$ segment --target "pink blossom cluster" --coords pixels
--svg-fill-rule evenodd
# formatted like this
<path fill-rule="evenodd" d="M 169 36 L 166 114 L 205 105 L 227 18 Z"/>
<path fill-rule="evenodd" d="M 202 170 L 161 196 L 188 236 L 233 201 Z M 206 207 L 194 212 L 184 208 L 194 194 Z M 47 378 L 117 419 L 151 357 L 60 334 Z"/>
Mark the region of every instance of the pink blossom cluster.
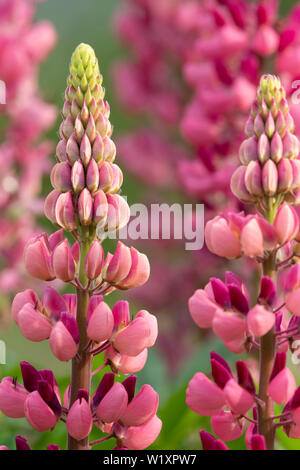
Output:
<path fill-rule="evenodd" d="M 38 197 L 41 187 L 41 177 L 47 169 L 47 159 L 52 147 L 48 141 L 39 142 L 40 136 L 52 126 L 56 117 L 56 109 L 42 99 L 38 86 L 38 70 L 40 63 L 46 59 L 56 42 L 56 32 L 52 24 L 46 21 L 33 22 L 36 7 L 32 0 L 3 0 L 0 6 L 0 79 L 2 83 L 2 95 L 1 100 L 6 102 L 0 105 L 0 115 L 5 118 L 4 138 L 0 147 L 0 202 L 1 224 L 0 253 L 2 269 L 1 278 L 1 292 L 15 291 L 17 286 L 21 286 L 24 274 L 21 261 L 23 248 L 28 239 L 35 231 L 34 213 L 40 212 L 41 206 Z"/>
<path fill-rule="evenodd" d="M 79 389 L 77 398 L 71 407 L 70 405 L 69 388 L 65 392 L 62 403 L 56 380 L 51 370 L 37 370 L 30 364 L 25 361 L 20 364 L 23 381 L 23 385 L 10 377 L 4 378 L 0 385 L 0 395 L 1 409 L 4 414 L 12 418 L 20 418 L 25 417 L 29 423 L 36 431 L 43 432 L 54 429 L 59 420 L 64 420 L 69 434 L 75 439 L 79 441 L 87 437 L 90 433 L 94 425 L 109 436 L 105 438 L 115 437 L 118 448 L 123 448 L 135 450 L 143 449 L 152 443 L 153 437 L 160 432 L 161 423 L 156 414 L 158 406 L 158 395 L 150 385 L 144 385 L 137 393 L 135 392 L 136 376 L 131 375 L 122 382 L 115 382 L 115 375 L 111 373 L 106 373 L 100 382 L 89 404 L 88 392 L 83 389 Z M 57 446 L 52 444 L 46 450 L 57 450 Z M 20 445 L 17 437 L 17 450 L 25 450 Z M 0 450 L 8 450 L 3 445 Z M 25 445 L 24 440 L 20 443 Z"/>
<path fill-rule="evenodd" d="M 294 357 L 299 357 L 295 340 L 299 337 L 300 294 L 298 245 L 299 235 L 299 218 L 291 203 L 297 204 L 297 194 L 299 190 L 299 182 L 291 191 L 291 186 L 276 184 L 284 179 L 281 174 L 281 163 L 285 160 L 292 167 L 298 167 L 299 143 L 294 133 L 294 126 L 289 124 L 289 114 L 284 91 L 279 78 L 265 74 L 261 80 L 246 128 L 247 139 L 241 144 L 240 155 L 241 165 L 232 177 L 231 188 L 240 200 L 244 199 L 243 188 L 247 194 L 256 212 L 247 216 L 242 213 L 230 212 L 214 218 L 206 224 L 205 239 L 209 250 L 219 256 L 231 259 L 247 256 L 254 259 L 259 270 L 260 284 L 257 288 L 258 294 L 250 296 L 242 279 L 231 272 L 226 273 L 225 282 L 215 277 L 202 289 L 197 290 L 189 300 L 189 309 L 194 322 L 202 328 L 210 328 L 232 353 L 237 354 L 259 351 L 259 368 L 254 367 L 251 374 L 246 361 L 236 361 L 236 375 L 232 372 L 226 361 L 215 353 L 211 353 L 212 380 L 202 373 L 197 373 L 190 382 L 187 391 L 187 405 L 197 413 L 211 417 L 211 427 L 217 438 L 204 432 L 200 433 L 203 449 L 219 450 L 227 448 L 219 440 L 227 442 L 237 439 L 245 433 L 246 447 L 251 450 L 269 450 L 274 448 L 277 428 L 281 427 L 290 438 L 299 438 L 299 392 L 294 375 L 286 363 L 287 353 L 290 349 Z M 260 151 L 253 153 L 250 159 L 244 157 L 245 146 L 250 139 L 255 140 L 255 145 Z M 254 194 L 248 191 L 250 181 L 262 184 L 262 190 Z M 243 175 L 251 173 L 254 164 L 258 167 L 260 176 L 249 179 Z M 287 140 L 293 143 L 286 155 L 281 155 Z M 281 406 L 280 415 L 274 412 L 274 403 Z M 276 141 L 276 152 L 271 151 L 274 137 Z M 254 126 L 248 135 L 249 124 L 253 119 Z M 274 129 L 270 129 L 270 119 L 274 119 Z M 262 126 L 259 133 L 257 127 L 259 120 Z M 258 143 L 262 135 L 265 144 Z M 282 106 L 286 106 L 286 111 L 282 114 Z"/>
<path fill-rule="evenodd" d="M 47 281 L 58 279 L 74 287 L 77 293 L 61 295 L 52 287 L 46 287 L 41 299 L 31 288 L 16 294 L 12 306 L 12 316 L 25 338 L 34 342 L 49 340 L 51 351 L 58 360 L 66 362 L 72 360 L 72 372 L 69 386 L 65 392 L 63 404 L 52 370 L 37 371 L 31 364 L 21 362 L 23 385 L 6 376 L 0 384 L 0 411 L 12 418 L 26 417 L 33 428 L 40 432 L 53 429 L 59 420 L 65 422 L 69 450 L 87 450 L 106 439 L 115 438 L 118 449 L 143 449 L 156 440 L 161 428 L 161 420 L 157 417 L 158 395 L 149 385 L 145 385 L 135 394 L 136 376 L 127 377 L 122 383 L 115 381 L 115 375 L 131 374 L 142 369 L 146 363 L 148 350 L 156 341 L 158 330 L 156 317 L 145 310 L 141 310 L 132 318 L 127 301 L 119 300 L 111 309 L 103 297 L 116 289 L 125 290 L 145 284 L 150 274 L 149 261 L 144 254 L 119 242 L 114 253 L 104 253 L 102 242 L 109 232 L 115 232 L 127 223 L 129 216 L 129 206 L 119 193 L 123 178 L 120 168 L 114 163 L 116 148 L 111 138 L 112 128 L 109 119 L 109 104 L 105 102 L 101 76 L 94 50 L 86 44 L 79 44 L 72 56 L 64 103 L 57 152 L 57 162 L 50 175 L 54 189 L 45 200 L 45 215 L 57 226 L 62 227 L 48 237 L 45 233 L 29 238 L 24 250 L 24 264 L 28 274 L 37 279 Z M 95 393 L 91 389 L 91 378 L 102 371 L 107 366 L 113 372 L 104 374 Z M 106 436 L 94 442 L 88 442 L 94 423 Z M 103 355 L 102 366 L 92 371 L 93 360 L 99 354 Z M 70 245 L 64 230 L 74 237 L 74 243 Z"/>

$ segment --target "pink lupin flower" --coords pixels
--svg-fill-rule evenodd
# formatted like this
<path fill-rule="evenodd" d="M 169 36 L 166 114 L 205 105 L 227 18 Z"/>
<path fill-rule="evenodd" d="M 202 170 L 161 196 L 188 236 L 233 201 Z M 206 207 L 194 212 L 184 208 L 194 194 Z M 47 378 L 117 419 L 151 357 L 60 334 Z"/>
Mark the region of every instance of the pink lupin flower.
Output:
<path fill-rule="evenodd" d="M 123 354 L 131 356 L 135 356 L 141 353 L 145 348 L 153 345 L 157 336 L 157 321 L 155 317 L 147 312 L 141 311 L 128 325 L 116 332 L 113 339 L 113 345 L 116 350 Z"/>
<path fill-rule="evenodd" d="M 56 202 L 55 209 L 55 219 L 57 224 L 67 231 L 73 231 L 77 226 L 76 222 L 73 202 L 72 197 L 72 193 L 69 191 L 65 193 L 61 193 Z"/>
<path fill-rule="evenodd" d="M 81 389 L 78 392 L 77 398 L 69 410 L 66 422 L 68 432 L 73 438 L 77 440 L 81 440 L 88 436 L 92 429 L 93 423 L 93 419 L 89 404 L 88 403 L 89 398 L 87 390 Z"/>
<path fill-rule="evenodd" d="M 65 239 L 55 247 L 52 256 L 52 264 L 55 275 L 57 278 L 65 282 L 68 282 L 73 280 L 75 276 L 75 264 L 71 249 L 69 245 L 68 240 Z"/>
<path fill-rule="evenodd" d="M 143 424 L 153 417 L 156 413 L 158 406 L 159 399 L 158 395 L 150 385 L 143 385 L 139 392 L 130 400 L 127 407 L 121 415 L 120 420 L 124 425 L 131 426 L 139 426 Z"/>
<path fill-rule="evenodd" d="M 242 361 L 237 361 L 236 364 L 238 379 L 237 381 L 233 378 L 227 381 L 224 388 L 224 392 L 226 399 L 227 404 L 233 412 L 237 414 L 244 415 L 253 405 L 254 401 L 255 387 L 251 376 L 249 372 L 246 364 Z"/>
<path fill-rule="evenodd" d="M 118 353 L 113 347 L 109 347 L 105 352 L 105 361 L 111 368 L 115 373 L 121 373 L 125 375 L 140 372 L 138 371 L 142 370 L 147 360 L 148 353 L 148 349 L 146 348 L 140 353 L 135 356 L 130 356 L 123 354 Z"/>
<path fill-rule="evenodd" d="M 293 315 L 300 316 L 300 288 L 298 288 L 296 289 L 287 295 L 286 302 L 286 307 Z"/>
<path fill-rule="evenodd" d="M 33 290 L 29 289 L 26 290 L 17 294 L 14 299 L 12 303 L 12 315 L 13 319 L 17 324 L 18 322 L 18 316 L 19 312 L 24 305 L 28 303 L 30 303 L 32 306 L 39 305 L 39 299 L 37 295 Z"/>
<path fill-rule="evenodd" d="M 205 290 L 197 289 L 193 295 L 189 300 L 189 310 L 192 317 L 195 322 L 199 327 L 204 328 L 208 328 L 212 327 L 212 323 L 214 315 L 218 307 L 209 297 Z"/>
<path fill-rule="evenodd" d="M 103 301 L 102 301 L 93 308 L 92 306 L 89 308 L 87 316 L 87 331 L 88 337 L 92 340 L 97 342 L 101 342 L 106 340 L 110 338 L 113 330 L 114 324 L 114 318 L 111 310 L 107 304 Z"/>
<path fill-rule="evenodd" d="M 25 410 L 25 415 L 28 421 L 37 431 L 42 432 L 47 430 L 52 429 L 56 426 L 57 418 L 55 414 L 51 408 L 47 404 L 43 399 L 38 391 L 34 391 L 30 393 L 26 399 L 24 408 Z"/>
<path fill-rule="evenodd" d="M 278 352 L 275 361 L 269 385 L 268 389 L 268 393 L 275 402 L 279 404 L 284 404 L 288 402 L 292 397 L 296 389 L 296 384 L 294 376 L 290 370 L 290 369 L 285 366 L 286 362 L 286 352 Z"/>
<path fill-rule="evenodd" d="M 6 377 L 1 380 L 0 386 L 0 410 L 7 416 L 14 418 L 20 418 L 25 416 L 24 406 L 28 393 L 28 391 L 20 384 L 16 382 L 10 377 Z"/>
<path fill-rule="evenodd" d="M 88 278 L 88 279 L 93 280 L 100 276 L 103 266 L 104 259 L 104 255 L 102 246 L 99 241 L 94 241 L 91 246 L 87 254 L 87 256 L 85 262 L 85 272 Z"/>
<path fill-rule="evenodd" d="M 245 422 L 236 418 L 231 412 L 226 411 L 222 411 L 221 413 L 212 417 L 211 421 L 211 425 L 214 432 L 219 438 L 226 442 L 238 439 L 244 433 L 245 427 Z"/>
<path fill-rule="evenodd" d="M 97 392 L 94 401 L 94 407 L 96 407 L 96 415 L 99 420 L 104 423 L 108 423 L 117 422 L 122 414 L 125 410 L 127 406 L 128 402 L 128 395 L 126 390 L 122 384 L 116 381 L 111 387 L 105 394 L 102 399 L 98 403 Z"/>
<path fill-rule="evenodd" d="M 118 242 L 116 250 L 114 254 L 110 260 L 105 274 L 104 275 L 105 280 L 108 282 L 117 284 L 119 282 L 127 276 L 130 270 L 131 264 L 131 256 L 130 249 L 125 245 L 121 242 Z"/>
<path fill-rule="evenodd" d="M 126 430 L 122 438 L 122 442 L 125 447 L 131 450 L 141 450 L 146 448 L 152 444 L 157 438 L 160 433 L 162 426 L 162 422 L 155 414 L 155 416 L 143 424 L 139 426 L 129 426 Z"/>
<path fill-rule="evenodd" d="M 76 354 L 78 350 L 79 340 L 79 332 L 77 322 L 73 316 L 65 312 L 66 313 L 62 313 L 59 319 L 52 329 L 50 336 L 49 341 L 50 346 L 53 353 L 60 361 L 67 361 L 73 358 Z"/>
<path fill-rule="evenodd" d="M 225 218 L 217 216 L 217 217 L 210 221 L 206 224 L 205 233 L 205 238 L 208 248 L 213 252 L 220 256 L 223 256 L 229 259 L 239 257 L 241 254 L 241 248 L 240 243 L 238 239 L 233 233 L 230 229 L 227 222 Z"/>
<path fill-rule="evenodd" d="M 143 285 L 148 280 L 150 273 L 150 265 L 147 256 L 138 252 L 134 247 L 130 247 L 131 259 L 131 266 L 128 275 L 118 283 L 118 288 L 123 289 L 129 289 Z"/>
<path fill-rule="evenodd" d="M 200 436 L 203 450 L 228 450 L 228 448 L 221 440 L 217 440 L 214 436 L 203 430 L 200 431 Z"/>
<path fill-rule="evenodd" d="M 27 303 L 20 310 L 18 314 L 18 325 L 24 337 L 29 340 L 35 342 L 39 342 L 48 339 L 50 335 L 52 327 L 50 320 L 44 315 L 36 308 L 31 303 Z"/>
<path fill-rule="evenodd" d="M 225 396 L 223 390 L 211 381 L 202 373 L 196 373 L 193 378 L 189 383 L 186 393 L 186 403 L 192 410 L 198 414 L 206 416 L 212 416 L 218 414 L 223 408 L 225 404 Z"/>
<path fill-rule="evenodd" d="M 283 244 L 295 238 L 299 230 L 299 218 L 296 212 L 291 206 L 285 203 L 281 205 L 276 215 L 274 222 L 274 227 L 276 231 L 277 237 L 280 244 Z"/>
<path fill-rule="evenodd" d="M 43 280 L 51 280 L 55 278 L 55 276 L 52 265 L 51 253 L 46 234 L 43 234 L 39 236 L 30 240 L 27 244 L 24 251 L 24 260 L 25 266 L 29 274 L 34 277 Z"/>
<path fill-rule="evenodd" d="M 247 325 L 251 333 L 255 336 L 259 337 L 264 336 L 267 332 L 271 330 L 275 323 L 275 314 L 261 305 L 256 305 L 248 312 L 247 317 Z"/>

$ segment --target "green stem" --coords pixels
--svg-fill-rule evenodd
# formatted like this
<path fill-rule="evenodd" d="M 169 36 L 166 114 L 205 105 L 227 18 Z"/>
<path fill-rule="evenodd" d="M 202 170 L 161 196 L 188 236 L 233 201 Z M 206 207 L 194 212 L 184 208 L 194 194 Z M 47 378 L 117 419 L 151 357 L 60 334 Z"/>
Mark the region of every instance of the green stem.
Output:
<path fill-rule="evenodd" d="M 274 408 L 273 403 L 268 394 L 268 388 L 276 354 L 276 340 L 274 328 L 261 338 L 260 343 L 259 374 L 259 391 L 258 396 L 263 404 L 263 405 L 258 404 L 258 432 L 265 437 L 266 446 L 268 450 L 272 450 L 274 447 L 275 433 L 275 427 L 272 418 L 274 414 Z M 276 256 L 274 252 L 271 252 L 263 264 L 263 274 L 273 279 L 275 278 L 276 274 L 275 268 Z M 276 209 L 271 198 L 268 198 L 267 205 L 268 209 L 266 218 L 271 223 L 273 222 L 276 215 Z"/>
<path fill-rule="evenodd" d="M 91 375 L 92 365 L 92 357 L 89 351 L 84 349 L 89 340 L 87 335 L 86 324 L 86 317 L 90 296 L 89 291 L 76 287 L 77 301 L 77 313 L 76 317 L 78 325 L 80 337 L 78 356 L 72 360 L 72 369 L 70 395 L 70 406 L 76 401 L 78 390 L 82 388 L 90 392 Z M 88 280 L 87 279 L 84 270 L 85 259 L 90 246 L 90 240 L 86 233 L 82 238 L 80 244 L 80 255 L 79 276 L 79 280 L 82 286 L 86 286 Z M 68 434 L 68 450 L 89 450 L 88 436 L 85 440 L 77 441 Z"/>

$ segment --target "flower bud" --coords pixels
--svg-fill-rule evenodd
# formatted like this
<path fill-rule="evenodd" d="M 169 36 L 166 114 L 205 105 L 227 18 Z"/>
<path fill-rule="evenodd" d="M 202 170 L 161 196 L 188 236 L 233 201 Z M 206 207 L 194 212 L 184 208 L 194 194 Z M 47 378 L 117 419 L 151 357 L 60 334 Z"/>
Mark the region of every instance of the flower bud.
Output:
<path fill-rule="evenodd" d="M 78 201 L 78 212 L 80 223 L 83 225 L 88 225 L 90 224 L 92 220 L 93 210 L 93 202 L 91 194 L 87 188 L 84 188 L 82 192 L 80 194 Z"/>
<path fill-rule="evenodd" d="M 229 228 L 227 220 L 223 217 L 217 216 L 206 224 L 205 231 L 205 240 L 208 247 L 210 251 L 218 255 L 231 259 L 239 257 L 241 254 L 241 247 L 239 241 Z"/>
<path fill-rule="evenodd" d="M 265 309 L 262 305 L 257 305 L 248 312 L 247 317 L 247 325 L 250 331 L 253 335 L 257 337 L 261 337 L 265 335 L 269 331 L 272 329 L 275 323 L 275 314 L 269 310 Z"/>
<path fill-rule="evenodd" d="M 52 429 L 56 426 L 57 418 L 53 411 L 43 399 L 38 391 L 34 391 L 28 395 L 26 399 L 24 408 L 26 418 L 33 428 L 40 432 L 44 432 L 48 430 Z"/>
<path fill-rule="evenodd" d="M 203 290 L 197 289 L 193 295 L 189 300 L 189 310 L 192 317 L 196 324 L 201 328 L 208 328 L 212 327 L 212 323 L 214 315 L 217 309 L 217 305 L 208 297 L 207 293 Z"/>
<path fill-rule="evenodd" d="M 9 417 L 14 418 L 21 418 L 25 416 L 24 406 L 28 393 L 24 387 L 20 384 L 16 382 L 10 377 L 6 377 L 1 380 L 0 386 L 0 409 L 3 414 Z"/>
<path fill-rule="evenodd" d="M 232 411 L 237 414 L 242 415 L 246 414 L 249 409 L 252 408 L 254 401 L 253 395 L 246 390 L 238 384 L 234 378 L 232 378 L 225 384 L 224 392 L 226 399 L 227 404 Z"/>
<path fill-rule="evenodd" d="M 211 421 L 211 425 L 214 432 L 219 438 L 226 442 L 238 439 L 244 433 L 245 429 L 245 423 L 240 421 L 234 417 L 232 413 L 227 411 L 222 411 L 221 413 L 212 417 Z"/>
<path fill-rule="evenodd" d="M 56 247 L 52 255 L 52 261 L 54 272 L 57 278 L 65 282 L 68 282 L 73 280 L 75 276 L 75 264 L 69 244 L 67 238 L 58 245 Z"/>
<path fill-rule="evenodd" d="M 213 416 L 218 414 L 222 410 L 225 405 L 225 396 L 223 390 L 221 389 L 204 375 L 203 373 L 196 373 L 189 383 L 188 387 L 186 391 L 186 403 L 195 413 L 206 416 Z"/>
<path fill-rule="evenodd" d="M 18 314 L 18 325 L 23 336 L 27 339 L 34 342 L 39 342 L 48 339 L 50 335 L 52 327 L 51 323 L 48 318 L 41 313 L 30 303 L 26 303 L 20 310 Z"/>
<path fill-rule="evenodd" d="M 12 303 L 12 316 L 14 321 L 18 324 L 18 316 L 20 311 L 23 307 L 24 305 L 29 303 L 32 307 L 37 306 L 39 306 L 39 299 L 37 295 L 33 290 L 29 289 L 26 290 L 17 294 L 16 295 Z"/>
<path fill-rule="evenodd" d="M 276 192 L 277 190 L 278 180 L 278 176 L 276 164 L 271 160 L 268 160 L 264 165 L 262 171 L 262 179 L 263 187 L 265 194 L 269 196 L 273 196 Z"/>
<path fill-rule="evenodd" d="M 128 374 L 136 373 L 143 369 L 147 360 L 148 353 L 148 349 L 146 348 L 139 354 L 135 356 L 130 356 L 123 354 L 121 354 L 114 350 L 112 346 L 106 350 L 105 355 L 105 360 L 111 368 L 114 373 L 121 373 L 125 375 Z"/>
<path fill-rule="evenodd" d="M 125 435 L 123 439 L 123 445 L 127 448 L 131 450 L 141 450 L 146 448 L 152 444 L 157 438 L 161 430 L 162 424 L 161 420 L 155 415 L 155 416 L 144 424 L 140 426 L 131 426 L 126 430 Z"/>
<path fill-rule="evenodd" d="M 118 283 L 118 288 L 123 289 L 129 289 L 143 285 L 148 280 L 150 273 L 150 265 L 147 256 L 138 252 L 135 248 L 131 247 L 130 249 L 131 257 L 131 266 L 127 276 Z"/>
<path fill-rule="evenodd" d="M 72 189 L 71 178 L 71 168 L 68 162 L 64 162 L 62 163 L 57 163 L 53 168 L 51 172 L 51 183 L 54 188 L 60 191 L 65 192 L 71 189 Z"/>
<path fill-rule="evenodd" d="M 93 423 L 93 419 L 91 411 L 88 402 L 88 393 L 84 390 L 79 390 L 77 400 L 73 404 L 69 410 L 67 418 L 66 423 L 68 434 L 78 441 L 86 438 L 90 433 L 92 429 Z"/>
<path fill-rule="evenodd" d="M 71 177 L 73 190 L 77 193 L 81 192 L 85 186 L 85 177 L 84 168 L 81 161 L 77 160 L 74 164 L 72 168 Z"/>
<path fill-rule="evenodd" d="M 47 234 L 43 234 L 29 240 L 25 247 L 24 252 L 24 263 L 28 273 L 33 277 L 43 280 L 51 280 L 55 278 L 55 275 L 53 271 L 51 256 L 46 235 Z"/>
<path fill-rule="evenodd" d="M 277 168 L 278 174 L 278 192 L 283 192 L 283 193 L 288 191 L 292 188 L 293 178 L 293 170 L 292 161 L 285 158 L 282 158 Z"/>
<path fill-rule="evenodd" d="M 278 210 L 273 224 L 276 231 L 277 237 L 280 244 L 284 244 L 289 241 L 293 240 L 296 236 L 299 230 L 299 219 L 297 214 L 295 210 L 291 206 L 286 203 L 283 203 Z"/>
<path fill-rule="evenodd" d="M 109 423 L 116 422 L 120 419 L 120 417 L 125 411 L 127 407 L 128 403 L 128 395 L 126 390 L 123 385 L 123 384 L 116 382 L 104 396 L 100 402 L 96 409 L 96 415 L 99 420 L 105 423 Z"/>
<path fill-rule="evenodd" d="M 50 337 L 50 347 L 54 355 L 61 361 L 67 361 L 73 358 L 76 354 L 78 349 L 79 339 L 79 332 L 77 323 L 74 317 L 67 313 L 63 313 L 60 318 L 60 319 L 54 326 L 51 332 Z"/>
<path fill-rule="evenodd" d="M 104 302 L 102 302 L 91 312 L 87 322 L 87 334 L 90 339 L 97 342 L 101 342 L 109 339 L 112 333 L 114 325 L 114 320 L 112 312 L 108 305 Z"/>
<path fill-rule="evenodd" d="M 156 413 L 158 406 L 159 399 L 158 395 L 153 388 L 149 385 L 143 385 L 138 393 L 130 402 L 127 407 L 121 415 L 120 419 L 122 423 L 128 426 L 139 426 L 143 424 L 153 417 Z"/>
<path fill-rule="evenodd" d="M 278 163 L 281 159 L 283 154 L 283 145 L 282 140 L 280 136 L 276 131 L 271 142 L 271 158 L 274 162 Z"/>
<path fill-rule="evenodd" d="M 98 166 L 95 160 L 91 158 L 87 171 L 86 182 L 87 180 L 87 187 L 89 191 L 93 194 L 94 193 L 98 190 L 99 184 L 99 171 Z"/>
<path fill-rule="evenodd" d="M 100 242 L 94 241 L 88 251 L 85 261 L 85 272 L 88 279 L 93 280 L 99 277 L 101 273 L 103 267 L 104 259 L 104 255 L 102 246 Z"/>
<path fill-rule="evenodd" d="M 45 200 L 44 207 L 44 212 L 46 216 L 52 223 L 57 224 L 56 215 L 56 207 L 57 201 L 59 198 L 61 194 L 61 192 L 57 190 L 52 190 L 48 195 Z"/>
<path fill-rule="evenodd" d="M 55 212 L 55 216 L 58 224 L 67 231 L 73 231 L 77 226 L 75 217 L 75 213 L 73 203 L 71 190 L 69 192 L 61 194 L 57 200 L 56 205 Z"/>
<path fill-rule="evenodd" d="M 241 240 L 241 246 L 243 251 L 246 256 L 253 257 L 258 256 L 263 254 L 264 250 L 264 239 L 262 231 L 256 219 L 252 217 L 245 225 L 241 233 L 240 242 Z"/>
<path fill-rule="evenodd" d="M 245 185 L 247 189 L 250 194 L 256 197 L 260 197 L 263 195 L 262 184 L 262 178 L 261 169 L 260 165 L 258 161 L 251 161 L 248 165 L 245 174 Z"/>
<path fill-rule="evenodd" d="M 132 260 L 131 256 L 131 252 L 129 248 L 121 242 L 119 240 L 115 253 L 110 261 L 106 272 L 104 275 L 104 279 L 108 282 L 112 284 L 118 284 L 122 280 L 126 278 L 130 271 Z"/>

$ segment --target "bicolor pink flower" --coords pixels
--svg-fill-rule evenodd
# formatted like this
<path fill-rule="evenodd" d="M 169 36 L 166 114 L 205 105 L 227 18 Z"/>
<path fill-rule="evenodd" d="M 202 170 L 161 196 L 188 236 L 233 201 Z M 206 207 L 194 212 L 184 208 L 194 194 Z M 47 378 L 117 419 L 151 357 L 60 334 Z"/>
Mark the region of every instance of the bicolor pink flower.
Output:
<path fill-rule="evenodd" d="M 92 429 L 93 423 L 93 419 L 89 404 L 89 399 L 88 392 L 82 389 L 78 391 L 78 395 L 76 400 L 71 407 L 68 412 L 66 423 L 67 428 L 68 432 L 73 438 L 77 440 L 81 440 L 87 437 L 90 433 Z"/>

